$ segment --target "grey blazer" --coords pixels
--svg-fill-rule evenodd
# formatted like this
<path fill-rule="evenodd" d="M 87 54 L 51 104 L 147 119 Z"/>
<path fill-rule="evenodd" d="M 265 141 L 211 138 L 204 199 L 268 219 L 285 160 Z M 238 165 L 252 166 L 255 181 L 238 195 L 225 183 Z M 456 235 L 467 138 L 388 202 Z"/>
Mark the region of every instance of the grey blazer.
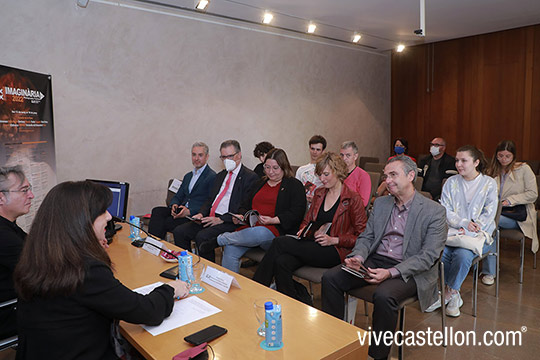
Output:
<path fill-rule="evenodd" d="M 435 264 L 444 248 L 447 235 L 446 212 L 444 207 L 438 203 L 427 198 L 416 192 L 408 214 L 403 243 L 403 261 L 395 266 L 400 272 L 402 278 L 406 282 L 412 277 L 416 282 L 419 301 L 422 311 L 429 307 L 437 298 L 437 286 L 438 270 Z M 365 231 L 359 235 L 352 253 L 348 257 L 359 255 L 365 259 L 376 251 L 381 241 L 394 205 L 394 196 L 384 196 L 376 199 L 371 216 L 369 217 Z"/>

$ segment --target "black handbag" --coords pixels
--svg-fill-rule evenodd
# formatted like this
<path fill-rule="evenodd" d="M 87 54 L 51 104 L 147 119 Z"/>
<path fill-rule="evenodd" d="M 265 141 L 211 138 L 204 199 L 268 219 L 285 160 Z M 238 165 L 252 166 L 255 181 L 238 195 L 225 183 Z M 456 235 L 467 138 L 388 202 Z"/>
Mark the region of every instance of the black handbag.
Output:
<path fill-rule="evenodd" d="M 501 215 L 517 221 L 525 221 L 527 217 L 527 212 L 526 207 L 523 203 L 519 205 L 511 206 L 507 206 L 502 208 Z"/>

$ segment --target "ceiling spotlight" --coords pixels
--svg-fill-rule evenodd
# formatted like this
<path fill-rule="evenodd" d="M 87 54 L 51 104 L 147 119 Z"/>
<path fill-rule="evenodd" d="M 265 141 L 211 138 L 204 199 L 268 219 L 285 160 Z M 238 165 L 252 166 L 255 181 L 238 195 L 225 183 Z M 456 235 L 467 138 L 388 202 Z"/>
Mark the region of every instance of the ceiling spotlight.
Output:
<path fill-rule="evenodd" d="M 401 52 L 405 49 L 405 45 L 401 44 L 399 44 L 396 49 L 397 52 Z"/>
<path fill-rule="evenodd" d="M 263 21 L 262 19 L 263 24 L 268 24 L 272 21 L 273 17 L 273 15 L 271 13 L 267 12 L 265 12 L 263 16 Z"/>
<path fill-rule="evenodd" d="M 315 24 L 311 23 L 308 25 L 308 29 L 307 32 L 310 33 L 310 34 L 315 32 L 317 26 Z"/>
<path fill-rule="evenodd" d="M 354 43 L 358 43 L 362 36 L 359 34 L 354 34 L 352 41 Z"/>
<path fill-rule="evenodd" d="M 205 10 L 207 7 L 209 3 L 209 0 L 199 0 L 196 6 L 197 11 L 198 10 Z"/>

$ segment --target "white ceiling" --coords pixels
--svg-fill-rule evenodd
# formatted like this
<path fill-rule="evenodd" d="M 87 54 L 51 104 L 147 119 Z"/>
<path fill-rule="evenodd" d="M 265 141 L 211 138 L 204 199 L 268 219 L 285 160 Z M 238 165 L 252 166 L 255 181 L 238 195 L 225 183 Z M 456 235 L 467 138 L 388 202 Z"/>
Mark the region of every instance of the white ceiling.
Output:
<path fill-rule="evenodd" d="M 379 50 L 385 50 L 393 48 L 399 43 L 410 45 L 451 39 L 536 24 L 540 23 L 540 0 L 426 0 L 426 34 L 425 38 L 414 35 L 413 30 L 420 28 L 420 0 L 211 0 L 207 13 L 260 23 L 263 11 L 268 10 L 274 13 L 272 25 L 304 33 L 309 20 L 317 24 L 316 34 L 322 36 L 349 42 L 355 30 L 363 35 L 360 44 Z M 193 8 L 195 0 L 153 0 L 157 2 L 165 3 L 185 8 Z"/>

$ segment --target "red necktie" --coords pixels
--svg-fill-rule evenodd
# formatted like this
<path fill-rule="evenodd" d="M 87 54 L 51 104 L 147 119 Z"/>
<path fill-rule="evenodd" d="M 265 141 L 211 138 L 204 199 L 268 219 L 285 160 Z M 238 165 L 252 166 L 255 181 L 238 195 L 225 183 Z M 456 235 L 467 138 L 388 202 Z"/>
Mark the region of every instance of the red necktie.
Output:
<path fill-rule="evenodd" d="M 227 179 L 224 188 L 218 196 L 211 209 L 210 213 L 210 217 L 214 217 L 215 216 L 215 212 L 220 202 L 225 195 L 230 185 L 231 180 L 232 176 L 232 171 L 230 171 Z"/>

